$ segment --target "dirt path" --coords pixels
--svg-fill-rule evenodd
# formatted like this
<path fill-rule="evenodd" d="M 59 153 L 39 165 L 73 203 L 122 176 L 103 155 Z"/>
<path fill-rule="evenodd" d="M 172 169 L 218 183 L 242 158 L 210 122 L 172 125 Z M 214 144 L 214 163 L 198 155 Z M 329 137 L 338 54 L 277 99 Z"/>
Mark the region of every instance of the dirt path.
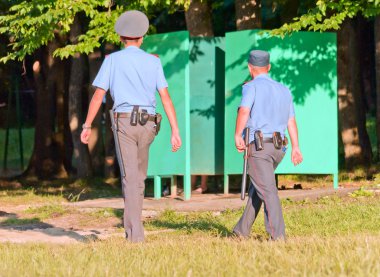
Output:
<path fill-rule="evenodd" d="M 41 221 L 30 217 L 25 219 L 25 210 L 31 207 L 37 207 L 43 205 L 26 205 L 8 206 L 0 208 L 0 220 L 15 220 L 14 224 L 6 224 L 0 225 L 0 242 L 6 242 L 23 243 L 27 242 L 70 243 L 84 242 L 89 240 L 104 239 L 114 236 L 124 237 L 120 216 L 107 216 L 108 208 L 123 210 L 123 200 L 120 198 L 104 198 L 102 199 L 90 200 L 72 203 L 60 203 L 70 212 Z M 232 194 L 228 195 L 218 194 L 207 194 L 203 195 L 196 195 L 192 197 L 191 201 L 184 201 L 180 198 L 165 198 L 158 200 L 147 198 L 144 201 L 143 219 L 155 217 L 161 211 L 167 209 L 171 209 L 182 212 L 199 211 L 222 211 L 226 209 L 236 209 L 245 204 L 240 199 L 240 194 Z M 280 198 L 287 198 L 295 200 L 301 200 L 307 198 L 311 200 L 328 195 L 344 195 L 358 188 L 342 188 L 337 190 L 331 189 L 287 190 L 283 190 L 279 191 Z M 22 220 L 28 220 L 31 222 L 26 221 L 21 224 L 17 224 L 17 219 Z M 100 212 L 103 213 L 100 218 L 95 215 Z"/>

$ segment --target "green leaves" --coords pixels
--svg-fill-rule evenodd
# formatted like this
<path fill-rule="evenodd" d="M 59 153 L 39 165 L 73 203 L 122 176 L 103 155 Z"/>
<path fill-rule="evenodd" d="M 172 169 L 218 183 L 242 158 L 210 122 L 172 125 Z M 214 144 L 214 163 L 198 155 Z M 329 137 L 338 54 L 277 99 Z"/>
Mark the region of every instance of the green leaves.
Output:
<path fill-rule="evenodd" d="M 306 14 L 294 19 L 292 23 L 286 24 L 279 28 L 271 31 L 271 35 L 277 36 L 281 36 L 302 30 L 315 31 L 321 31 L 337 30 L 346 18 L 352 18 L 360 14 L 368 18 L 376 16 L 380 14 L 380 0 L 318 0 L 314 9 L 311 10 Z"/>
<path fill-rule="evenodd" d="M 172 11 L 184 6 L 188 6 L 189 0 L 146 0 L 140 1 L 134 0 L 130 1 L 122 0 L 35 0 L 31 1 L 23 1 L 18 4 L 13 5 L 6 14 L 0 16 L 0 34 L 4 34 L 9 37 L 8 52 L 5 56 L 0 58 L 0 62 L 6 63 L 11 60 L 23 60 L 26 55 L 30 55 L 37 49 L 58 37 L 62 38 L 69 33 L 76 14 L 81 12 L 85 17 L 87 23 L 85 27 L 86 32 L 79 37 L 76 44 L 70 44 L 62 39 L 63 46 L 54 52 L 54 56 L 64 58 L 80 53 L 88 54 L 105 42 L 116 44 L 120 43 L 117 35 L 113 29 L 114 24 L 117 18 L 122 12 L 132 9 L 138 9 L 144 11 L 149 16 L 149 11 L 158 7 L 167 8 Z"/>

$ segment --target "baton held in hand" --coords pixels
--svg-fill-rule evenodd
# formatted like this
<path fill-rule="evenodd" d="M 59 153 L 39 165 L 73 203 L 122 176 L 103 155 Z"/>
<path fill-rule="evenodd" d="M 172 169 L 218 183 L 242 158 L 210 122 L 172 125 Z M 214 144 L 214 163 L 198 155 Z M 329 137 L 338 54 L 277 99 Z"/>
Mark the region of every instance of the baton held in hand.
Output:
<path fill-rule="evenodd" d="M 245 128 L 245 137 L 244 139 L 245 143 L 244 158 L 243 173 L 242 177 L 241 192 L 241 200 L 244 200 L 245 198 L 246 189 L 247 175 L 247 170 L 249 151 L 249 138 L 250 130 L 247 126 L 247 128 Z"/>

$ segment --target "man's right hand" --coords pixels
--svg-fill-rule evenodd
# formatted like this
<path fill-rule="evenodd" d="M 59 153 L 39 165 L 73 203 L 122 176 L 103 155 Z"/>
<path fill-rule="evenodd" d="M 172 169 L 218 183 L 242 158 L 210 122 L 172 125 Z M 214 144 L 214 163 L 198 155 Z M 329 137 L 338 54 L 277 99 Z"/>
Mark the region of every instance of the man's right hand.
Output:
<path fill-rule="evenodd" d="M 238 152 L 242 152 L 244 151 L 246 147 L 245 142 L 242 136 L 240 135 L 235 135 L 235 147 L 237 148 Z"/>
<path fill-rule="evenodd" d="M 181 138 L 179 134 L 180 133 L 174 132 L 176 133 L 172 133 L 171 137 L 172 151 L 172 152 L 176 152 L 181 147 L 182 143 Z"/>
<path fill-rule="evenodd" d="M 91 133 L 91 129 L 86 129 L 88 128 L 84 129 L 83 128 L 81 135 L 81 142 L 85 144 L 89 144 L 88 143 Z"/>
<path fill-rule="evenodd" d="M 301 152 L 298 146 L 296 147 L 292 147 L 292 149 L 291 158 L 292 162 L 295 166 L 299 164 L 303 161 L 303 157 Z"/>

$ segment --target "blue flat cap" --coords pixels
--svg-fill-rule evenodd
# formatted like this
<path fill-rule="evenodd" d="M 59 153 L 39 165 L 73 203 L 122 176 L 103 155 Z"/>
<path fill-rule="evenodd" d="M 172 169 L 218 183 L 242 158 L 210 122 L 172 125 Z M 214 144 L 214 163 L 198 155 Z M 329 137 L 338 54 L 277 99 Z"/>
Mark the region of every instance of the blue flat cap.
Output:
<path fill-rule="evenodd" d="M 120 36 L 131 38 L 139 38 L 145 35 L 148 30 L 149 26 L 149 21 L 146 15 L 140 11 L 134 10 L 124 12 L 124 13 L 120 15 L 115 24 L 114 28 L 116 32 Z"/>
<path fill-rule="evenodd" d="M 270 59 L 270 55 L 268 52 L 260 50 L 252 50 L 249 55 L 248 62 L 254 66 L 263 67 L 269 65 Z"/>

